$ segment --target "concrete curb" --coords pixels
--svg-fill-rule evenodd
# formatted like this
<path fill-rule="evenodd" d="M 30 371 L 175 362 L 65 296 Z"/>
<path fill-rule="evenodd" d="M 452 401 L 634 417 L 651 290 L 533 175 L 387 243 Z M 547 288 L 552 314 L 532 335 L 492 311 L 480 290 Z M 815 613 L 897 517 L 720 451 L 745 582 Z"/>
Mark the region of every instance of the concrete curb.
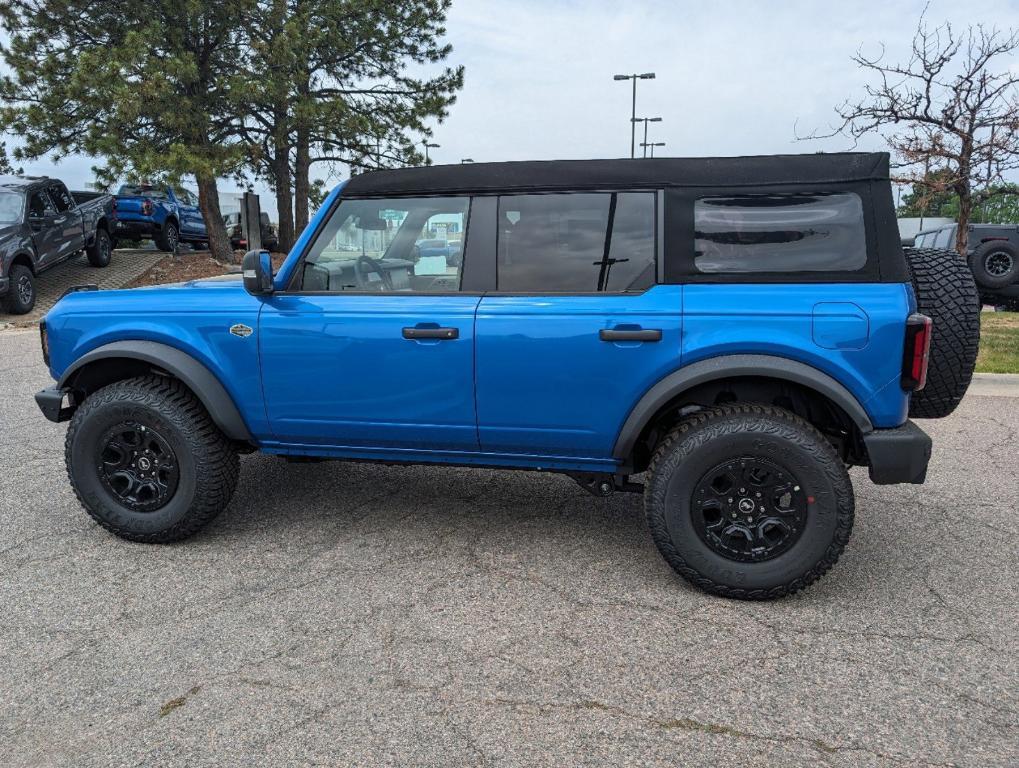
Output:
<path fill-rule="evenodd" d="M 1019 374 L 979 373 L 975 373 L 967 395 L 1002 397 L 1019 397 Z"/>

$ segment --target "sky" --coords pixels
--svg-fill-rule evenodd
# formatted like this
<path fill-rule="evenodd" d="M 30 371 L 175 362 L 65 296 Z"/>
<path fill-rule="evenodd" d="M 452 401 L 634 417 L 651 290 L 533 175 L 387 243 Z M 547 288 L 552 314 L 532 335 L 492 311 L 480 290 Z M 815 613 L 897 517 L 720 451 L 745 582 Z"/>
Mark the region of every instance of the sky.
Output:
<path fill-rule="evenodd" d="M 454 48 L 448 63 L 466 66 L 465 86 L 444 123 L 434 125 L 432 162 L 456 163 L 465 158 L 480 161 L 627 157 L 630 150 L 631 85 L 612 80 L 616 73 L 656 72 L 656 79 L 638 81 L 637 115 L 662 117 L 662 122 L 650 125 L 650 140 L 667 143 L 655 155 L 704 156 L 836 151 L 852 148 L 847 138 L 797 141 L 796 136 L 826 130 L 835 118 L 834 105 L 860 92 L 868 80 L 849 58 L 860 48 L 867 54 L 880 52 L 882 43 L 890 60 L 904 60 L 925 2 L 914 0 L 857 0 L 851 3 L 801 0 L 614 0 L 454 0 L 447 24 L 447 38 Z M 972 23 L 1019 28 L 1019 0 L 931 0 L 926 16 L 933 22 L 951 21 L 959 30 Z M 27 172 L 61 176 L 73 188 L 90 181 L 92 160 L 77 156 L 55 166 L 48 160 L 22 164 Z M 876 136 L 857 145 L 862 150 L 885 149 L 882 139 Z M 274 216 L 272 196 L 258 186 L 263 206 Z M 234 191 L 229 181 L 220 190 Z"/>

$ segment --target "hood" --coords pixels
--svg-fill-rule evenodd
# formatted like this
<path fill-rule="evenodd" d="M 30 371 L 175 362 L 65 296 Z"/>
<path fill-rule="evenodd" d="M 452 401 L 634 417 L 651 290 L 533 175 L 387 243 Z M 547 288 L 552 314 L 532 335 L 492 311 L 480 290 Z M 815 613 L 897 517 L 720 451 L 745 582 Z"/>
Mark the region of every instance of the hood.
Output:
<path fill-rule="evenodd" d="M 9 240 L 16 236 L 19 232 L 20 226 L 16 224 L 11 225 L 0 226 L 0 246 L 4 245 Z"/>

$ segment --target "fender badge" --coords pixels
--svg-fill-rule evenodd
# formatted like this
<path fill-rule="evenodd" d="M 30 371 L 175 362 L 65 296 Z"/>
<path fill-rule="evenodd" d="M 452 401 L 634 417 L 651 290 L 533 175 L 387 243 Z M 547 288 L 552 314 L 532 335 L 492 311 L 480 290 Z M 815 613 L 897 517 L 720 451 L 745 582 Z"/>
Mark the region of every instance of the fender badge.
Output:
<path fill-rule="evenodd" d="M 238 323 L 230 327 L 229 332 L 232 334 L 241 338 L 245 338 L 249 336 L 253 333 L 253 329 L 246 325 Z"/>

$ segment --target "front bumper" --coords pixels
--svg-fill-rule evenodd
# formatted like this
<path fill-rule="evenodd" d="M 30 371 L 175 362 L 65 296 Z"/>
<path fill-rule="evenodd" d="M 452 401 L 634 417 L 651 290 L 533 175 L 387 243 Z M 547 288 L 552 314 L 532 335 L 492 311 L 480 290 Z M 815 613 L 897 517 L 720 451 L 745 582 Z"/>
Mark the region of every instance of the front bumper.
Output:
<path fill-rule="evenodd" d="M 863 436 L 869 459 L 869 472 L 871 480 L 876 484 L 890 484 L 905 483 L 920 484 L 924 482 L 931 454 L 932 442 L 930 437 L 921 429 L 911 421 L 907 420 L 902 426 L 890 429 L 876 429 Z"/>
<path fill-rule="evenodd" d="M 43 414 L 48 420 L 58 423 L 70 419 L 74 411 L 73 407 L 63 405 L 65 397 L 69 394 L 67 390 L 57 387 L 52 387 L 36 392 L 35 399 Z"/>
<path fill-rule="evenodd" d="M 9 289 L 9 278 L 5 277 L 0 277 L 0 296 L 3 296 L 7 294 Z"/>

